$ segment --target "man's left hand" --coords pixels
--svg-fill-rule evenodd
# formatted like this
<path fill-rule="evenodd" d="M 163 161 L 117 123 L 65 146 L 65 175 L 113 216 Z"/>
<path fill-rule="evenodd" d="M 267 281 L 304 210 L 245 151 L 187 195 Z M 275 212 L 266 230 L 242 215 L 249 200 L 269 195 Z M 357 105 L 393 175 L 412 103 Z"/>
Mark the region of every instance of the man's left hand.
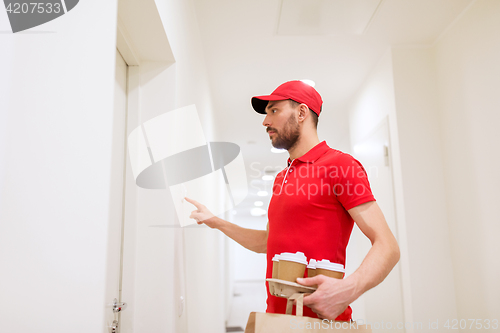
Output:
<path fill-rule="evenodd" d="M 325 319 L 334 320 L 347 308 L 350 303 L 356 299 L 356 289 L 354 283 L 349 279 L 338 279 L 327 277 L 323 275 L 318 275 L 311 278 L 298 278 L 297 283 L 307 286 L 319 285 L 317 289 L 314 293 L 304 297 L 303 302 L 304 305 L 309 307 L 317 314 L 320 319 Z"/>

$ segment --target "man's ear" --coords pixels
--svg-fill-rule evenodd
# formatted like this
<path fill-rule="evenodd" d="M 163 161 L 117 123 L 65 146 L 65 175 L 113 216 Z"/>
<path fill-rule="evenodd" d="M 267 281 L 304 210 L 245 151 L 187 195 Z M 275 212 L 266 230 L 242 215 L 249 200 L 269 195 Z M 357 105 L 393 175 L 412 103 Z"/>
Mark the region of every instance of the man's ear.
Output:
<path fill-rule="evenodd" d="M 309 109 L 306 104 L 303 104 L 303 103 L 299 105 L 298 121 L 304 121 L 309 115 Z"/>

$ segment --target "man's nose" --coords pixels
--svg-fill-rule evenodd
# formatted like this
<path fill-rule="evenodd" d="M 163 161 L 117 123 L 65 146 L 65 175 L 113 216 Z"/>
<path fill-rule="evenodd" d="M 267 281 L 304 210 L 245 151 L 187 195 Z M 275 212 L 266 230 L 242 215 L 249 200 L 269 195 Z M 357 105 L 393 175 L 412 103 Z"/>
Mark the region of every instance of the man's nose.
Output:
<path fill-rule="evenodd" d="M 268 115 L 266 113 L 266 115 L 262 124 L 264 125 L 262 126 L 269 127 L 271 123 L 270 123 Z"/>

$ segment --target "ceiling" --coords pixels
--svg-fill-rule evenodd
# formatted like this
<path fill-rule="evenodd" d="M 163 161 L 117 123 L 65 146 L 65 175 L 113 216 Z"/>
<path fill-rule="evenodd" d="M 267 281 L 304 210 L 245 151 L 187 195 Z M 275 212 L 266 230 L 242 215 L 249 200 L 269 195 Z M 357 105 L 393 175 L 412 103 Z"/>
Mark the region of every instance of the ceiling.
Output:
<path fill-rule="evenodd" d="M 267 186 L 269 194 L 271 183 L 259 180 L 264 168 L 284 169 L 288 154 L 274 154 L 270 152 L 271 145 L 262 123 L 264 116 L 253 111 L 249 102 L 252 96 L 271 93 L 279 84 L 292 79 L 310 79 L 316 81 L 316 88 L 323 98 L 324 104 L 318 127 L 320 140 L 325 139 L 332 148 L 348 135 L 348 117 L 346 107 L 367 76 L 391 45 L 432 45 L 447 28 L 470 7 L 475 0 L 194 0 L 210 83 L 216 118 L 215 140 L 237 143 L 241 148 L 247 168 L 250 192 L 246 200 L 237 207 L 238 215 L 247 215 L 255 200 L 262 200 L 266 209 L 270 196 L 259 198 L 256 191 Z"/>

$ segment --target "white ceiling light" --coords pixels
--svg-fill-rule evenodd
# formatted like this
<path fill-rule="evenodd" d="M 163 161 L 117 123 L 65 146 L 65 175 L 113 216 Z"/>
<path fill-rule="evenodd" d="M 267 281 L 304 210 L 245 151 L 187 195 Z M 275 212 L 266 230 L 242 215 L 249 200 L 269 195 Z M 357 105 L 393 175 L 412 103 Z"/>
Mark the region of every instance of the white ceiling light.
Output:
<path fill-rule="evenodd" d="M 271 152 L 276 153 L 282 153 L 288 151 L 285 149 L 279 149 L 272 147 L 271 150 Z"/>
<path fill-rule="evenodd" d="M 315 82 L 311 80 L 307 79 L 302 79 L 304 80 L 299 80 L 306 84 L 311 85 L 309 86 L 315 87 Z"/>
<path fill-rule="evenodd" d="M 267 181 L 269 181 L 274 180 L 274 176 L 270 175 L 264 175 L 262 178 L 262 180 Z"/>
<path fill-rule="evenodd" d="M 255 200 L 254 205 L 258 207 L 263 206 L 263 202 L 261 201 L 256 201 Z"/>
<path fill-rule="evenodd" d="M 260 196 L 267 196 L 268 194 L 268 192 L 266 191 L 258 191 L 257 195 Z"/>
<path fill-rule="evenodd" d="M 250 212 L 251 215 L 254 216 L 264 216 L 266 214 L 266 210 L 265 210 L 261 208 L 252 208 Z"/>

